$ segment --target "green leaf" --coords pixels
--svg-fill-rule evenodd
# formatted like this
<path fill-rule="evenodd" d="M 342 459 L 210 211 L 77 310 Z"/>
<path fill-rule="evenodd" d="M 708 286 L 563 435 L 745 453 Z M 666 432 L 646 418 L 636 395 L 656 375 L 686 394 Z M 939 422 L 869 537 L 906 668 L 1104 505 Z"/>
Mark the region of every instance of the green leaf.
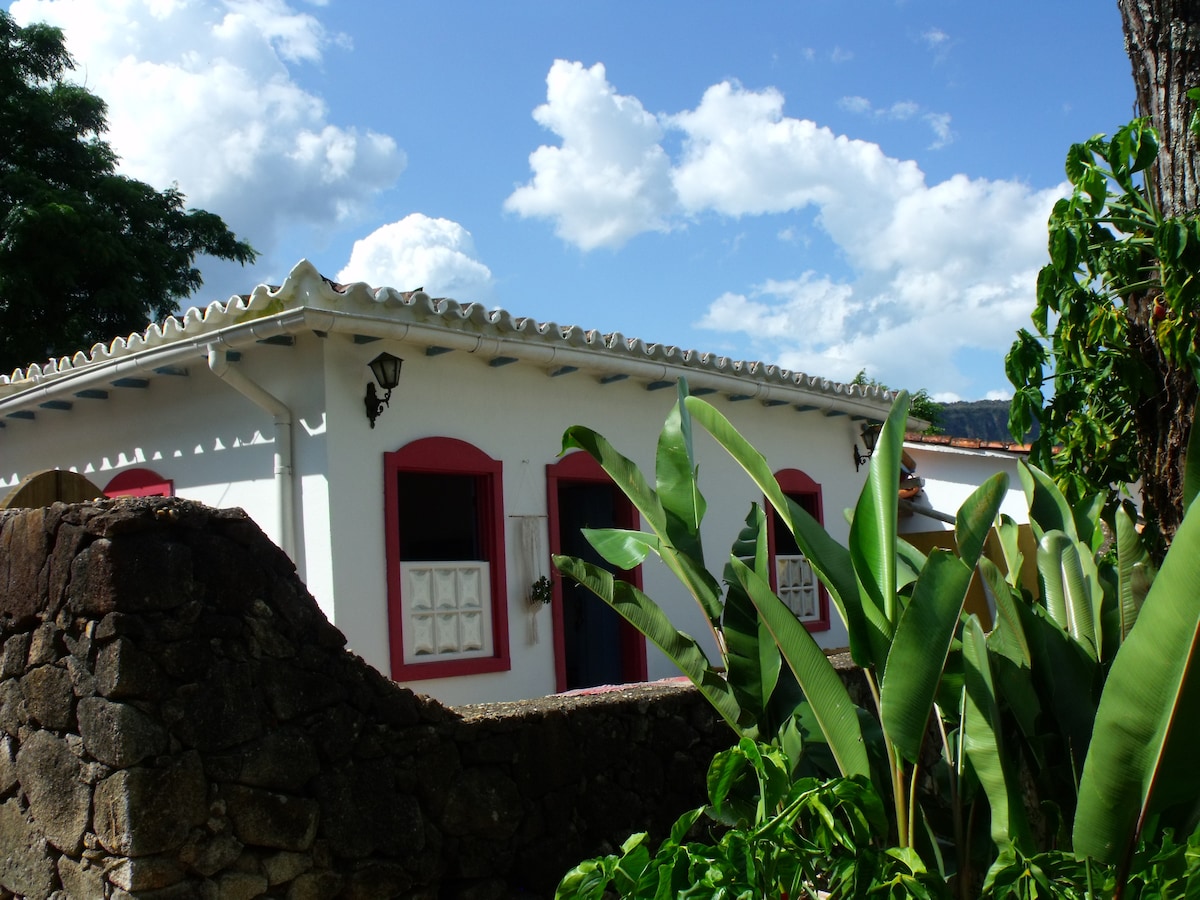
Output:
<path fill-rule="evenodd" d="M 909 404 L 907 392 L 900 391 L 879 434 L 869 467 L 867 481 L 856 505 L 850 528 L 849 548 L 864 611 L 874 610 L 882 613 L 882 620 L 868 618 L 876 626 L 868 630 L 872 661 L 881 677 L 884 672 L 892 635 L 900 614 L 896 591 L 897 577 L 896 541 L 900 460 Z"/>
<path fill-rule="evenodd" d="M 917 762 L 926 735 L 930 713 L 971 580 L 973 572 L 969 566 L 949 551 L 935 549 L 931 553 L 896 629 L 881 686 L 880 713 L 886 735 L 909 762 Z"/>
<path fill-rule="evenodd" d="M 655 491 L 650 488 L 639 468 L 631 461 L 615 450 L 607 440 L 590 428 L 578 425 L 567 428 L 563 438 L 563 451 L 576 448 L 585 451 L 597 461 L 615 484 L 630 500 L 659 540 L 658 547 L 650 546 L 651 550 L 656 550 L 667 566 L 681 581 L 700 605 L 709 621 L 715 628 L 720 619 L 722 611 L 720 586 L 704 567 L 702 560 L 697 560 L 686 552 L 678 552 L 669 535 L 668 515 L 662 506 Z"/>
<path fill-rule="evenodd" d="M 859 665 L 869 664 L 870 656 L 867 642 L 868 620 L 862 609 L 856 579 L 848 550 L 832 538 L 815 518 L 784 494 L 766 460 L 731 424 L 718 410 L 699 398 L 689 396 L 686 404 L 695 422 L 700 423 L 747 473 L 794 536 L 798 546 L 817 575 L 828 590 L 848 630 L 852 655 Z M 884 627 L 877 622 L 873 627 Z"/>
<path fill-rule="evenodd" d="M 1020 549 L 1020 526 L 1010 517 L 1002 514 L 997 531 L 1006 568 L 1006 581 L 1016 589 L 1020 588 L 1024 556 Z"/>
<path fill-rule="evenodd" d="M 727 564 L 725 574 L 727 590 L 722 621 L 722 632 L 725 640 L 729 682 L 742 708 L 745 727 L 759 726 L 756 737 L 766 740 L 774 736 L 770 733 L 779 723 L 769 721 L 768 705 L 779 678 L 782 662 L 777 647 L 748 596 L 737 580 L 731 566 Z M 733 556 L 746 562 L 765 579 L 768 565 L 765 516 L 761 508 L 755 503 L 746 519 L 746 525 L 734 546 Z"/>
<path fill-rule="evenodd" d="M 607 561 L 621 570 L 629 571 L 640 565 L 651 551 L 658 553 L 660 545 L 657 536 L 647 533 L 615 528 L 598 529 L 582 528 L 581 532 L 595 550 Z"/>
<path fill-rule="evenodd" d="M 697 482 L 697 469 L 693 447 L 691 423 L 684 401 L 688 394 L 687 383 L 683 378 L 678 381 L 679 400 L 672 408 L 659 435 L 656 457 L 656 479 L 657 497 L 666 514 L 668 536 L 675 547 L 698 562 L 703 563 L 703 552 L 699 537 L 699 530 L 706 506 Z"/>
<path fill-rule="evenodd" d="M 1057 624 L 1094 659 L 1099 660 L 1102 647 L 1099 616 L 1103 596 L 1095 564 L 1090 555 L 1084 552 L 1081 543 L 1060 531 L 1048 531 L 1039 543 L 1037 560 L 1039 572 L 1043 585 L 1043 598 L 1050 617 Z"/>
<path fill-rule="evenodd" d="M 1200 428 L 1193 426 L 1190 431 L 1183 472 L 1183 508 L 1185 512 L 1191 505 L 1194 499 L 1200 491 Z M 1193 422 L 1197 421 L 1194 411 L 1193 413 Z"/>
<path fill-rule="evenodd" d="M 994 686 L 985 637 L 977 616 L 970 615 L 963 630 L 963 651 L 965 671 L 965 695 L 962 746 L 987 797 L 991 810 L 991 835 L 997 847 L 1003 848 L 1010 843 L 1027 852 L 1032 848 L 1031 833 L 1021 800 L 1019 787 L 1007 764 L 1001 734 L 999 703 Z"/>
<path fill-rule="evenodd" d="M 1022 461 L 1018 467 L 1018 473 L 1024 489 L 1030 512 L 1030 523 L 1036 538 L 1040 541 L 1044 533 L 1053 530 L 1061 531 L 1073 538 L 1078 538 L 1075 526 L 1073 512 L 1065 497 L 1051 478 L 1043 470 Z"/>
<path fill-rule="evenodd" d="M 1032 659 L 1028 642 L 1017 606 L 1020 601 L 1015 590 L 991 560 L 984 558 L 980 560 L 980 572 L 996 604 L 996 620 L 992 633 L 989 637 L 989 645 L 997 652 L 1019 666 L 1030 667 Z"/>
<path fill-rule="evenodd" d="M 1153 578 L 1153 565 L 1149 554 L 1143 544 L 1135 522 L 1127 510 L 1120 506 L 1115 512 L 1118 592 L 1119 637 L 1121 641 L 1127 638 L 1136 620 Z"/>
<path fill-rule="evenodd" d="M 729 683 L 712 668 L 706 655 L 695 639 L 677 630 L 663 611 L 654 601 L 630 584 L 616 579 L 607 570 L 572 557 L 555 555 L 552 560 L 559 571 L 574 579 L 610 606 L 645 637 L 661 649 L 735 730 L 740 732 L 740 708 Z"/>
<path fill-rule="evenodd" d="M 1200 516 L 1190 511 L 1185 517 L 1142 608 L 1136 624 L 1114 659 L 1096 714 L 1095 730 L 1104 740 L 1093 740 L 1083 769 L 1074 828 L 1074 851 L 1110 863 L 1124 862 L 1147 818 L 1181 801 L 1191 806 L 1200 791 L 1200 767 L 1195 765 L 1196 746 L 1200 745 L 1200 678 L 1196 677 L 1200 654 Z"/>
<path fill-rule="evenodd" d="M 996 521 L 999 509 L 1008 491 L 1009 481 L 1007 474 L 1001 472 L 992 476 L 973 492 L 961 506 L 955 520 L 955 538 L 959 554 L 968 567 L 973 569 L 979 559 L 988 535 Z"/>
<path fill-rule="evenodd" d="M 843 681 L 813 637 L 776 595 L 765 580 L 739 560 L 735 559 L 731 563 L 735 574 L 767 625 L 782 655 L 798 681 L 842 774 L 870 776 L 869 765 L 855 704 L 850 698 Z"/>

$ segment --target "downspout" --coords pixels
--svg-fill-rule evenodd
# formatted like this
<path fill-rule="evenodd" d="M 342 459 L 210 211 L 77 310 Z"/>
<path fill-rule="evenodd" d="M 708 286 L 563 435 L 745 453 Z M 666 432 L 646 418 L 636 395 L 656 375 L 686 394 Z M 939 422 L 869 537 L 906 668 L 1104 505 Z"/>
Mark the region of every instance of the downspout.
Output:
<path fill-rule="evenodd" d="M 207 358 L 209 368 L 219 378 L 274 417 L 275 432 L 274 475 L 277 493 L 277 513 L 279 544 L 291 560 L 296 561 L 295 541 L 294 480 L 292 429 L 293 417 L 290 408 L 235 367 L 230 366 L 226 350 L 210 343 Z"/>

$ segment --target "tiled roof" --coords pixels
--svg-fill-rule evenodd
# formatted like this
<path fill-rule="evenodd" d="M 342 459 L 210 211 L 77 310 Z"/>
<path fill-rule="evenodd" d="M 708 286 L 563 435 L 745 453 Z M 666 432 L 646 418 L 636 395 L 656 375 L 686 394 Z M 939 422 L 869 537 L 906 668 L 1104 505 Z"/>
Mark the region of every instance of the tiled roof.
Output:
<path fill-rule="evenodd" d="M 651 380 L 654 372 L 720 382 L 725 391 L 733 378 L 746 383 L 746 394 L 768 401 L 781 389 L 799 407 L 801 394 L 810 397 L 813 408 L 884 418 L 892 395 L 873 386 L 844 384 L 759 362 L 748 362 L 628 337 L 618 332 L 607 333 L 516 316 L 502 309 L 489 310 L 478 304 L 432 298 L 422 290 L 406 292 L 359 283 L 339 285 L 323 277 L 306 259 L 294 267 L 281 286 L 258 285 L 248 296 L 235 296 L 150 325 L 145 331 L 63 357 L 0 376 L 0 402 L 38 386 L 43 396 L 55 381 L 142 356 L 172 358 L 192 351 L 199 357 L 210 343 L 247 346 L 267 336 L 315 331 L 326 333 L 339 332 L 409 341 L 502 356 L 507 349 L 528 360 L 552 364 L 583 360 L 591 369 L 631 369 Z"/>
<path fill-rule="evenodd" d="M 956 437 L 944 435 L 930 435 L 917 432 L 907 432 L 905 436 L 906 442 L 948 447 L 967 450 L 982 450 L 1020 454 L 1028 454 L 1031 450 L 1031 445 L 1015 442 L 984 440 L 976 438 Z"/>

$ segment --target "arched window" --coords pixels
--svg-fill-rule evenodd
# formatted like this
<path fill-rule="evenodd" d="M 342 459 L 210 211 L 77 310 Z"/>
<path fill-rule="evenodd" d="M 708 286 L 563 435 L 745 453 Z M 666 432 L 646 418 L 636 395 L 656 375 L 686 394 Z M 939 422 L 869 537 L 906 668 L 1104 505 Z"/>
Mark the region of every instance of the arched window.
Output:
<path fill-rule="evenodd" d="M 392 677 L 399 681 L 500 671 L 509 669 L 502 464 L 467 442 L 446 438 L 420 439 L 384 456 L 388 594 Z"/>
<path fill-rule="evenodd" d="M 769 503 L 765 503 L 767 517 L 769 562 L 772 588 L 810 631 L 822 631 L 830 628 L 829 601 L 827 593 L 797 545 L 793 536 Z M 785 494 L 818 521 L 823 523 L 821 486 L 805 473 L 796 469 L 784 469 L 775 473 L 776 480 Z"/>
<path fill-rule="evenodd" d="M 123 471 L 114 476 L 105 487 L 103 492 L 107 497 L 130 496 L 136 497 L 151 496 L 174 497 L 173 481 L 162 477 L 153 471 L 145 468 L 131 468 Z"/>

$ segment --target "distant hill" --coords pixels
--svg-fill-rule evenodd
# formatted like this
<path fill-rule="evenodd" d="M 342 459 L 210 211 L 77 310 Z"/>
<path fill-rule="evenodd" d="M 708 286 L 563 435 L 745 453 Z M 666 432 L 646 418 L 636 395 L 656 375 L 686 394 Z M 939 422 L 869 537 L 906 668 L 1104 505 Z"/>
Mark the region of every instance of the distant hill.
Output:
<path fill-rule="evenodd" d="M 965 437 L 986 440 L 1011 442 L 1013 439 L 1008 429 L 1009 401 L 993 400 L 983 400 L 941 404 L 941 418 L 939 424 L 944 434 L 953 437 Z M 1037 433 L 1036 428 L 1026 440 L 1032 440 Z"/>

